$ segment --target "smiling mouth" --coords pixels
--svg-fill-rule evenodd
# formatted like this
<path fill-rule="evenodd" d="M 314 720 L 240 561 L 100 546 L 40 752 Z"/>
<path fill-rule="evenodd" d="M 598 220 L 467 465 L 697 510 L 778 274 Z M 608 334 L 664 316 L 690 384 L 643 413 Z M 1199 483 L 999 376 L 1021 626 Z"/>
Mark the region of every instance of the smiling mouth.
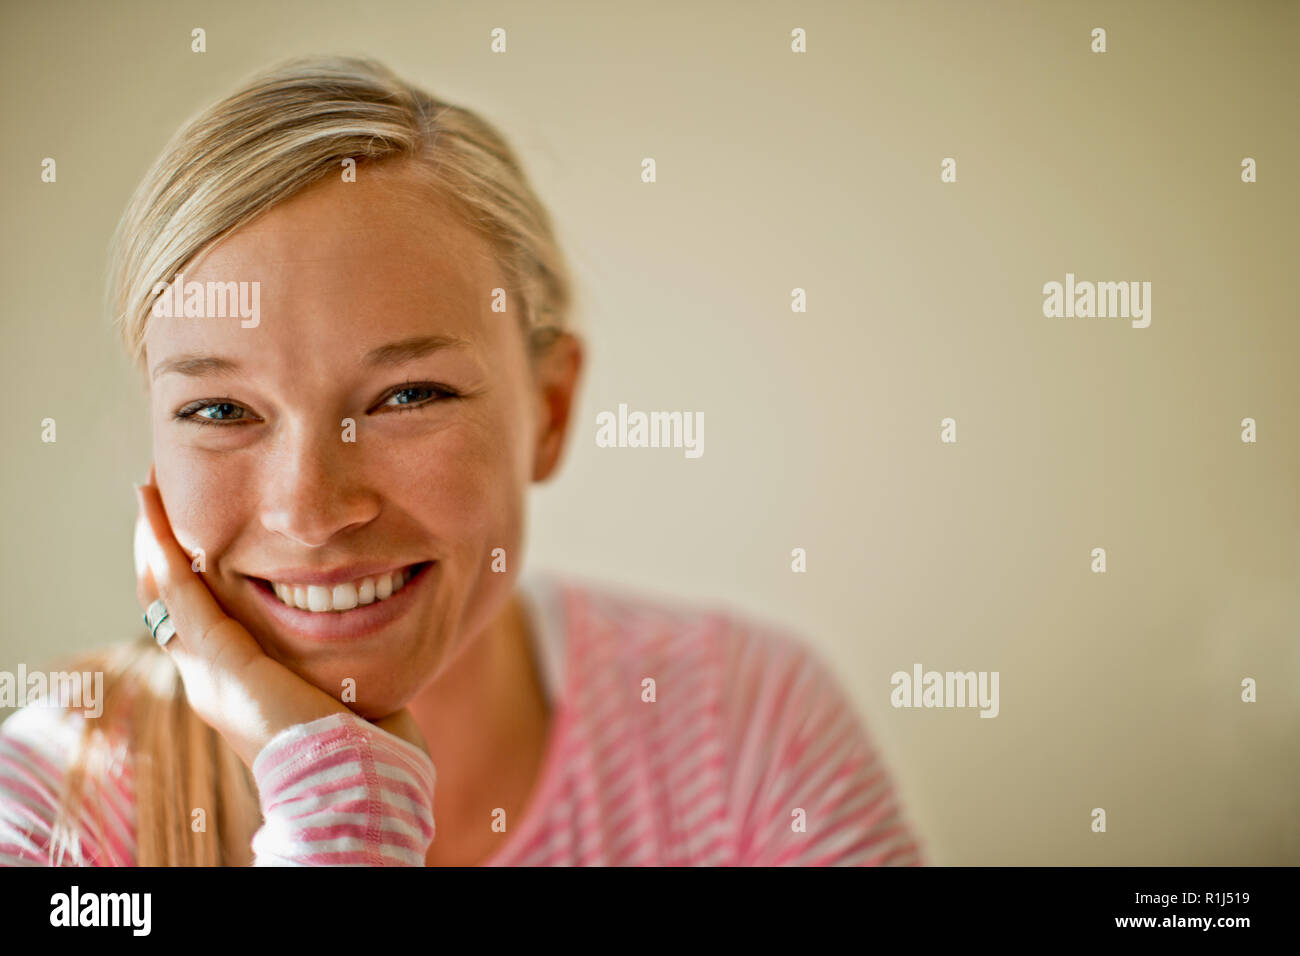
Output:
<path fill-rule="evenodd" d="M 363 578 L 331 586 L 297 585 L 286 582 L 275 582 L 250 576 L 250 580 L 288 607 L 312 613 L 329 613 L 340 614 L 389 599 L 434 562 L 424 561 L 395 571 Z"/>

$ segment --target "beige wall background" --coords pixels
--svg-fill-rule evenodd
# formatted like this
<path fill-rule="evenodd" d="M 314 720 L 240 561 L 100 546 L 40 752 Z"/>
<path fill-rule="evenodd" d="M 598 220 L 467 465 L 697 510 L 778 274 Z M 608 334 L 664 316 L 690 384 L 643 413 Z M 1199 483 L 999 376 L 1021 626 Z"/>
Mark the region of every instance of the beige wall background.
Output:
<path fill-rule="evenodd" d="M 3 435 L 0 669 L 46 667 L 52 655 L 135 636 L 139 619 L 131 559 L 132 491 L 151 458 L 146 402 L 101 307 L 107 241 L 133 187 L 176 126 L 254 71 L 288 55 L 322 51 L 373 55 L 440 95 L 480 110 L 512 139 L 555 218 L 576 271 L 590 358 L 567 462 L 558 480 L 535 490 L 527 563 L 743 611 L 794 630 L 829 661 L 879 744 L 935 864 L 1275 864 L 1300 862 L 1300 507 L 1300 314 L 1295 303 L 1300 5 L 1285 2 L 675 3 L 7 3 L 0 18 L 3 107 Z M 704 455 L 595 447 L 595 415 L 618 407 L 704 412 Z M 1150 327 L 1137 330 L 1124 318 L 1044 318 L 1042 286 L 1070 271 L 1080 280 L 1152 282 Z M 891 707 L 891 673 L 924 669 L 1000 672 L 1000 713 Z M 507 29 L 507 53 L 488 51 L 492 28 Z M 644 156 L 657 159 L 658 183 L 639 181 Z M 1090 832 L 1091 808 L 1107 809 L 1107 833 Z M 1107 53 L 1090 53 L 1092 28 L 1107 30 Z M 57 159 L 57 183 L 40 182 L 42 158 Z M 958 443 L 940 442 L 940 421 L 956 419 Z M 1241 182 L 1243 157 L 1258 161 L 1258 183 Z M 190 52 L 192 28 L 207 30 L 207 53 Z M 807 54 L 790 52 L 793 28 L 807 30 Z M 1108 572 L 1091 572 L 1092 548 L 1106 548 Z M 944 157 L 957 160 L 957 183 L 939 181 Z M 1258 681 L 1258 702 L 1240 701 L 1243 678 Z M 791 312 L 793 288 L 807 289 L 808 312 Z M 1258 421 L 1258 442 L 1241 442 L 1244 417 Z M 791 572 L 794 547 L 807 549 L 807 573 Z M 57 419 L 57 443 L 40 441 L 45 417 Z"/>

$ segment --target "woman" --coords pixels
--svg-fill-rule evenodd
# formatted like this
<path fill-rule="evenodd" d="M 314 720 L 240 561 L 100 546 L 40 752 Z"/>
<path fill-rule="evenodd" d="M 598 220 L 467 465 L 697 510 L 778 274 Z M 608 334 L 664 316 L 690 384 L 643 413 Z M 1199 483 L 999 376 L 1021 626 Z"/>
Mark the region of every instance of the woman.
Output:
<path fill-rule="evenodd" d="M 570 283 L 548 219 L 507 143 L 474 113 L 431 98 L 370 61 L 312 57 L 264 74 L 181 130 L 137 191 L 118 231 L 113 289 L 117 321 L 150 389 L 155 463 L 138 494 L 137 567 L 148 636 L 77 662 L 76 669 L 105 672 L 106 699 L 100 719 L 28 706 L 0 728 L 0 861 L 16 864 L 463 864 L 904 864 L 921 860 L 870 742 L 828 671 L 794 638 L 720 611 L 665 606 L 642 596 L 556 576 L 520 573 L 527 485 L 551 477 L 561 457 L 583 355 L 569 324 Z"/>

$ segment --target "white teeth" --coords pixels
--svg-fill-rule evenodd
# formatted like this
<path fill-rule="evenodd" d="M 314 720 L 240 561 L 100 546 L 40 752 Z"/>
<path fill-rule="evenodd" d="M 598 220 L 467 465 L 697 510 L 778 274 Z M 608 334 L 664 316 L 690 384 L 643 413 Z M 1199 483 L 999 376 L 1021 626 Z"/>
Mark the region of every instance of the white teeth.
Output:
<path fill-rule="evenodd" d="M 307 590 L 308 604 L 308 610 L 315 612 L 322 612 L 330 609 L 330 601 L 331 591 L 325 587 L 321 586 L 308 586 Z"/>
<path fill-rule="evenodd" d="M 334 610 L 347 610 L 356 607 L 358 603 L 357 587 L 350 583 L 346 583 L 334 586 L 332 593 L 332 605 Z"/>
<path fill-rule="evenodd" d="M 271 581 L 273 590 L 281 602 L 289 606 L 318 613 L 336 611 L 340 612 L 387 599 L 406 584 L 411 574 L 407 569 L 400 570 L 329 587 L 312 585 L 300 586 Z"/>

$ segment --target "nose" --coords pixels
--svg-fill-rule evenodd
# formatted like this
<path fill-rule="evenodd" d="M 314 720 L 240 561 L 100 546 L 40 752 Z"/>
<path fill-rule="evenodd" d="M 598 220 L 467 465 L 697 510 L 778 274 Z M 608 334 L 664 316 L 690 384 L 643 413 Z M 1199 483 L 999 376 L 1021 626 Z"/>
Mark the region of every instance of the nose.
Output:
<path fill-rule="evenodd" d="M 338 430 L 309 431 L 304 427 L 287 434 L 276 454 L 268 461 L 269 469 L 262 487 L 261 520 L 266 529 L 304 547 L 319 548 L 350 531 L 365 526 L 379 514 L 379 496 L 366 484 L 360 450 L 356 443 L 342 441 Z"/>

